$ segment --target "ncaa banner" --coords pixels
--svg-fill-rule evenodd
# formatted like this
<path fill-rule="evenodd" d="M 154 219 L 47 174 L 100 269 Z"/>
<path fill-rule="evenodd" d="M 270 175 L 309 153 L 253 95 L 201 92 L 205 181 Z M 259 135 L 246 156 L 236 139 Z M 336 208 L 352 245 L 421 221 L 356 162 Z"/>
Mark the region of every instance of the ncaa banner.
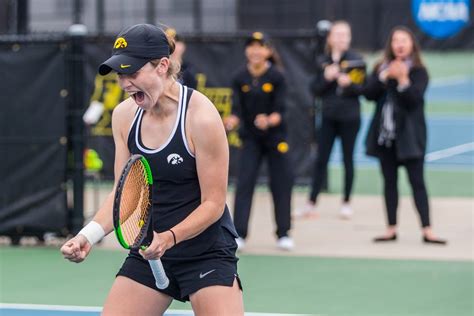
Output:
<path fill-rule="evenodd" d="M 417 24 L 423 32 L 436 39 L 445 39 L 457 34 L 465 27 L 469 24 L 470 16 L 470 0 L 412 0 L 412 13 Z"/>

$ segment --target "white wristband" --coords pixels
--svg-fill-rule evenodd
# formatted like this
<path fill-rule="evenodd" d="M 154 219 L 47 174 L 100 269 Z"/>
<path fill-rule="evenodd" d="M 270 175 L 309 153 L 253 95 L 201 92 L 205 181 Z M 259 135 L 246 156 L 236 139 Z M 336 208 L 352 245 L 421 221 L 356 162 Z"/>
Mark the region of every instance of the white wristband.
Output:
<path fill-rule="evenodd" d="M 82 228 L 78 235 L 80 234 L 86 237 L 86 238 L 91 245 L 93 245 L 100 241 L 105 235 L 105 231 L 104 230 L 100 224 L 94 221 L 89 222 L 86 226 Z"/>

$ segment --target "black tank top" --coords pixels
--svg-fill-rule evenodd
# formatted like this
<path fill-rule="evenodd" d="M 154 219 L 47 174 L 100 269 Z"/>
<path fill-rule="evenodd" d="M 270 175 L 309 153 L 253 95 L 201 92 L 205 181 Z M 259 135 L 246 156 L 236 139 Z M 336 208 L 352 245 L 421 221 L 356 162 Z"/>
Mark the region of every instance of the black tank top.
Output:
<path fill-rule="evenodd" d="M 191 97 L 193 90 L 180 84 L 180 91 L 177 118 L 172 132 L 163 145 L 156 149 L 147 148 L 141 140 L 141 126 L 142 118 L 145 112 L 143 109 L 138 109 L 129 132 L 128 141 L 128 148 L 131 154 L 141 154 L 148 160 L 153 176 L 153 210 L 152 217 L 153 229 L 157 232 L 162 232 L 171 228 L 183 220 L 201 204 L 201 194 L 195 159 L 188 146 L 185 133 L 185 123 L 187 111 L 187 106 Z M 196 237 L 182 242 L 167 251 L 164 257 L 186 257 L 198 255 L 211 248 L 218 238 L 221 238 L 221 225 L 230 231 L 233 235 L 237 236 L 230 214 L 226 205 L 224 213 L 221 218 Z M 151 230 L 146 239 L 151 240 L 152 235 Z"/>

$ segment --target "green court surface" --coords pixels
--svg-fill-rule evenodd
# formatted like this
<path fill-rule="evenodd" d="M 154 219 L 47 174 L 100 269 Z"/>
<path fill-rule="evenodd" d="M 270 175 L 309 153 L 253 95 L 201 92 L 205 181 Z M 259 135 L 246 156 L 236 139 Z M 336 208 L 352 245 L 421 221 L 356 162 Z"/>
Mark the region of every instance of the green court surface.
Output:
<path fill-rule="evenodd" d="M 446 115 L 457 115 L 461 116 L 464 115 L 473 116 L 473 102 L 471 101 L 454 100 L 449 102 L 435 100 L 431 100 L 426 103 L 425 108 L 426 113 L 430 117 L 443 117 Z M 374 103 L 361 98 L 361 111 L 363 114 L 372 115 L 374 111 Z"/>
<path fill-rule="evenodd" d="M 470 198 L 474 197 L 474 171 L 465 168 L 457 170 L 448 170 L 431 168 L 427 167 L 425 173 L 426 183 L 429 195 L 432 197 L 463 197 Z M 381 173 L 378 166 L 356 166 L 353 190 L 354 195 L 383 195 L 383 181 Z M 335 194 L 341 194 L 343 189 L 344 175 L 344 168 L 337 164 L 335 164 L 328 169 L 329 179 L 329 189 L 328 193 Z M 398 181 L 399 193 L 402 196 L 411 196 L 411 189 L 406 171 L 402 166 L 399 170 L 399 177 Z M 294 192 L 307 192 L 310 190 L 309 186 L 298 185 L 294 187 Z M 267 185 L 259 185 L 256 190 L 266 192 L 269 190 Z M 228 190 L 232 193 L 235 189 L 234 185 L 230 185 Z"/>
<path fill-rule="evenodd" d="M 474 288 L 474 266 L 472 262 L 449 262 L 363 259 L 343 259 L 310 257 L 262 256 L 244 255 L 240 258 L 239 270 L 244 286 L 244 295 L 246 310 L 252 312 L 333 315 L 472 315 Z M 96 249 L 84 263 L 74 264 L 65 261 L 56 248 L 0 248 L 0 303 L 51 304 L 58 305 L 101 306 L 125 255 L 122 251 Z M 189 304 L 173 303 L 172 309 L 190 309 Z"/>
<path fill-rule="evenodd" d="M 441 116 L 447 113 L 452 114 L 464 115 L 469 113 L 472 117 L 473 106 L 472 102 L 463 102 L 455 101 L 448 104 L 445 102 L 435 101 L 431 101 L 427 108 L 427 112 L 431 115 L 436 115 Z"/>
<path fill-rule="evenodd" d="M 437 52 L 434 51 L 430 52 L 424 52 L 422 56 L 425 64 L 428 69 L 432 79 L 451 77 L 462 75 L 468 75 L 472 77 L 474 68 L 473 53 L 472 51 L 456 52 L 450 51 L 452 52 L 443 51 Z"/>
<path fill-rule="evenodd" d="M 427 167 L 425 173 L 427 186 L 430 196 L 439 197 L 474 197 L 474 171 L 468 169 L 450 170 L 438 169 Z M 383 182 L 381 173 L 378 166 L 370 167 L 372 166 L 356 167 L 355 173 L 354 188 L 354 194 L 371 195 L 379 195 L 383 194 Z M 329 184 L 330 193 L 341 193 L 343 188 L 343 168 L 339 166 L 334 166 L 329 169 Z M 405 169 L 402 166 L 399 171 L 399 177 L 398 182 L 400 195 L 411 195 L 411 188 L 409 184 L 408 177 Z"/>

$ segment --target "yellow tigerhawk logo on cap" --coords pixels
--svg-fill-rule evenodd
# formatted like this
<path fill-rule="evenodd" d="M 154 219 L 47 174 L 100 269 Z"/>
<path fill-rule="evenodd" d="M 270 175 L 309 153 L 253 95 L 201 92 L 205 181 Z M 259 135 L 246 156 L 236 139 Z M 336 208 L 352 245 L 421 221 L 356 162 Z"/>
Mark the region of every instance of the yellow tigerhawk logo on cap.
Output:
<path fill-rule="evenodd" d="M 263 33 L 259 32 L 255 32 L 252 34 L 252 38 L 258 40 L 262 40 L 263 38 Z"/>
<path fill-rule="evenodd" d="M 284 154 L 288 152 L 289 148 L 289 146 L 287 142 L 281 142 L 277 145 L 277 149 L 279 152 Z"/>
<path fill-rule="evenodd" d="M 126 48 L 128 44 L 124 37 L 118 37 L 115 42 L 114 45 L 114 47 L 115 49 Z"/>
<path fill-rule="evenodd" d="M 262 85 L 262 89 L 265 93 L 269 93 L 273 91 L 274 87 L 271 83 L 265 83 Z"/>

